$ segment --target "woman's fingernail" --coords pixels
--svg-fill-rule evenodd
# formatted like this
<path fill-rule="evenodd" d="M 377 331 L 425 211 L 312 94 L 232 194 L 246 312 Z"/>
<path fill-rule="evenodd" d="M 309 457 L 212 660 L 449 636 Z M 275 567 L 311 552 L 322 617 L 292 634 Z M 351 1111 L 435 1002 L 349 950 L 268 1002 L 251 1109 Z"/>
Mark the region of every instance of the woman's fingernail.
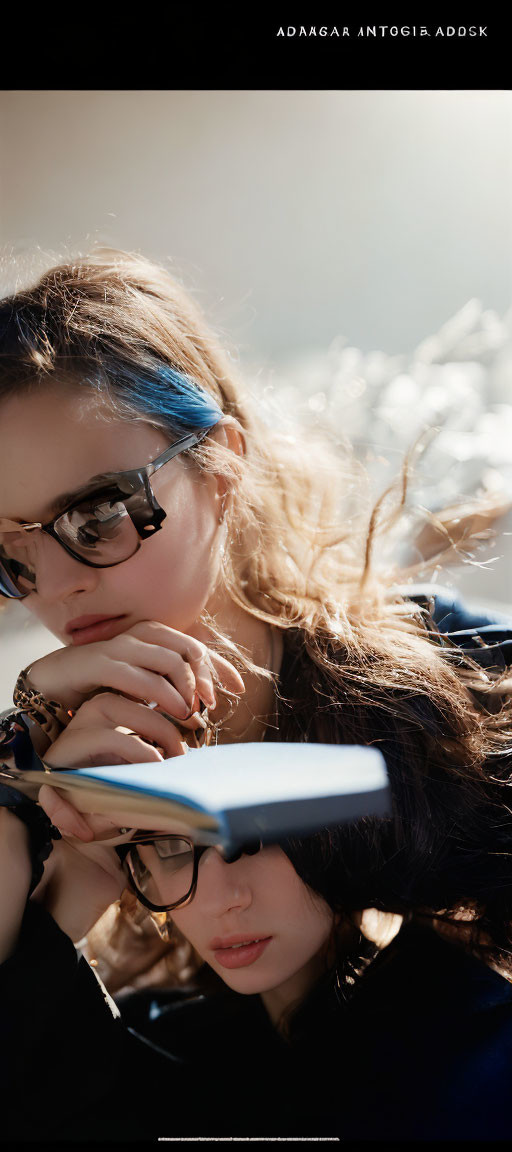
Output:
<path fill-rule="evenodd" d="M 184 702 L 184 706 L 187 710 L 186 714 L 181 718 L 184 720 L 189 720 L 197 709 L 199 702 L 198 698 L 196 693 L 191 703 Z"/>
<path fill-rule="evenodd" d="M 216 699 L 214 691 L 209 680 L 199 680 L 201 688 L 202 697 L 209 706 L 214 707 L 216 706 Z M 197 706 L 199 706 L 199 697 L 196 692 L 196 695 L 198 702 Z"/>
<path fill-rule="evenodd" d="M 194 721 L 196 722 L 196 726 L 205 729 L 207 728 L 207 722 L 199 712 L 195 712 L 193 716 Z"/>

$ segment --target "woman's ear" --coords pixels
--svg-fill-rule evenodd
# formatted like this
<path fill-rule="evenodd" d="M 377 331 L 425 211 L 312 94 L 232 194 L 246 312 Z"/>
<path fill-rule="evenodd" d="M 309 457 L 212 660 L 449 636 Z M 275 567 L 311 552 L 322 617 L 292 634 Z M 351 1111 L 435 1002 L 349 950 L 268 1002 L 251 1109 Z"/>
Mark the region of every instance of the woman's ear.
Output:
<path fill-rule="evenodd" d="M 246 454 L 246 442 L 244 433 L 239 421 L 232 417 L 224 417 L 212 431 L 211 435 L 219 444 L 232 450 L 236 455 L 243 456 Z"/>
<path fill-rule="evenodd" d="M 238 420 L 229 416 L 224 418 L 212 431 L 211 435 L 221 447 L 229 448 L 237 457 L 243 457 L 246 453 L 246 444 L 244 432 Z M 219 473 L 216 477 L 216 498 L 219 504 L 219 513 L 218 518 L 220 524 L 225 520 L 226 504 L 231 484 L 226 475 Z"/>

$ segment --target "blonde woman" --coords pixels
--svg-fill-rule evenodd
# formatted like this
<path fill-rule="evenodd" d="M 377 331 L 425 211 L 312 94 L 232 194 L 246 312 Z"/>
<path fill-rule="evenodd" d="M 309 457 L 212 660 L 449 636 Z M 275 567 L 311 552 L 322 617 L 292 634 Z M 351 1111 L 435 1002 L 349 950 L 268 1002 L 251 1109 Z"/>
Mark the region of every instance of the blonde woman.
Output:
<path fill-rule="evenodd" d="M 119 827 L 101 817 L 83 817 L 53 789 L 43 788 L 36 811 L 5 791 L 2 795 L 0 849 L 4 905 L 0 981 L 9 1057 L 6 1130 L 12 1135 L 127 1138 L 131 1136 L 230 1134 L 244 1122 L 250 1134 L 340 1134 L 352 1138 L 511 1136 L 501 1097 L 509 1070 L 512 1000 L 508 979 L 512 886 L 509 850 L 510 711 L 503 680 L 511 634 L 504 623 L 471 619 L 440 596 L 420 595 L 371 570 L 374 527 L 353 471 L 306 431 L 295 438 L 265 424 L 195 306 L 166 272 L 136 255 L 107 251 L 50 270 L 35 287 L 3 301 L 0 307 L 0 592 L 25 606 L 65 645 L 20 672 L 14 696 L 28 723 L 4 716 L 4 742 L 55 767 L 152 761 L 183 754 L 190 739 L 378 744 L 386 757 L 394 801 L 394 815 L 247 853 L 229 864 L 212 848 L 198 860 L 197 891 L 184 908 L 164 891 L 157 908 L 175 923 L 170 942 L 146 950 L 165 961 L 167 990 L 123 999 L 126 1027 L 112 1015 L 90 967 L 73 949 L 117 900 L 125 908 L 128 871 Z M 113 930 L 121 970 L 132 939 L 116 917 Z M 247 965 L 222 964 L 225 951 L 253 946 Z M 126 982 L 148 965 L 135 947 Z M 35 1109 L 32 1121 L 22 1111 L 27 1079 Z"/>

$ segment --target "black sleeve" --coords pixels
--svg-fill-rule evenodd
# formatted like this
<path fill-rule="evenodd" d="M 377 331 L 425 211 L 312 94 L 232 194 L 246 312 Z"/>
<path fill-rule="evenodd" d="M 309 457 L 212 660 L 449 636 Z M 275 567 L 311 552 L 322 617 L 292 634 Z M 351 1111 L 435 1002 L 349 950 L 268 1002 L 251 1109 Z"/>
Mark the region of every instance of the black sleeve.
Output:
<path fill-rule="evenodd" d="M 432 618 L 441 632 L 447 634 L 494 629 L 498 632 L 512 632 L 512 615 L 494 608 L 490 612 L 488 606 L 482 606 L 472 602 L 469 606 L 454 588 L 426 582 L 397 585 L 397 591 L 407 598 L 432 607 Z"/>
<path fill-rule="evenodd" d="M 397 585 L 397 590 L 403 595 L 430 609 L 434 623 L 447 642 L 459 647 L 473 660 L 482 666 L 505 671 L 512 663 L 512 617 L 502 612 L 475 605 L 468 606 L 453 589 L 430 584 Z"/>
<path fill-rule="evenodd" d="M 149 1044 L 125 1027 L 115 1004 L 92 969 L 45 909 L 32 900 L 28 902 L 16 951 L 0 968 L 2 1128 L 2 1140 L 51 1140 L 146 1139 L 166 1135 L 164 1118 L 172 1116 L 175 1099 L 182 1105 L 188 1093 L 184 1066 L 169 1054 Z"/>

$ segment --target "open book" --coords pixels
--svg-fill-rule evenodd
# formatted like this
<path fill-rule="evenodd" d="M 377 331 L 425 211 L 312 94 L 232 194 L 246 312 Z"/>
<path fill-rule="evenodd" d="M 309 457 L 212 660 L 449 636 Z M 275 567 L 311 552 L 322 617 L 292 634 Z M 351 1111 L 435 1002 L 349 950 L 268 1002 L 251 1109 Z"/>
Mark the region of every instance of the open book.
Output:
<path fill-rule="evenodd" d="M 42 784 L 58 787 L 80 812 L 105 814 L 120 825 L 166 831 L 188 832 L 195 840 L 235 848 L 254 838 L 268 843 L 288 835 L 309 834 L 320 828 L 354 820 L 364 816 L 390 814 L 390 796 L 384 759 L 376 749 L 361 746 L 265 742 L 213 746 L 190 750 L 184 755 L 159 762 L 73 769 L 20 768 L 12 758 L 8 764 L 0 748 L 0 783 L 8 784 L 35 800 Z"/>

